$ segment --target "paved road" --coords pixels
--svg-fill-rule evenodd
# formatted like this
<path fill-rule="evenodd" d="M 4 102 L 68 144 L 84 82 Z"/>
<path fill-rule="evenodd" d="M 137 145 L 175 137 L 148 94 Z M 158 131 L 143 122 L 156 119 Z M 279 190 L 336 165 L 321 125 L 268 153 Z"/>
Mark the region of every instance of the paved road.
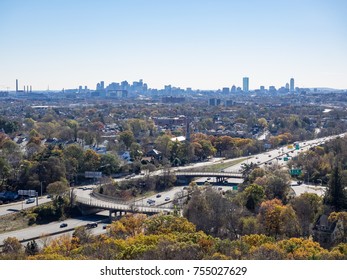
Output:
<path fill-rule="evenodd" d="M 48 224 L 42 225 L 37 225 L 27 228 L 20 230 L 13 231 L 0 234 L 0 244 L 2 244 L 4 239 L 11 237 L 16 237 L 19 241 L 23 240 L 55 233 L 59 232 L 64 230 L 73 229 L 79 226 L 85 225 L 91 222 L 101 222 L 108 218 L 108 211 L 102 211 L 95 215 L 83 216 L 71 219 L 67 219 L 61 222 L 52 222 Z M 103 222 L 98 227 L 93 230 L 93 232 L 103 232 L 102 226 L 107 223 Z M 60 224 L 63 222 L 68 224 L 68 226 L 60 229 Z M 69 233 L 71 235 L 73 231 Z M 52 236 L 47 238 L 53 238 Z M 63 233 L 59 235 L 66 234 Z"/>
<path fill-rule="evenodd" d="M 338 136 L 333 136 L 304 142 L 300 143 L 301 147 L 299 151 L 289 149 L 285 147 L 245 158 L 244 161 L 224 170 L 231 172 L 239 172 L 242 163 L 249 163 L 253 162 L 261 165 L 267 162 L 279 162 L 279 164 L 285 164 L 283 161 L 283 155 L 289 153 L 292 157 L 298 153 L 306 150 L 313 146 L 318 145 Z M 52 223 L 45 225 L 34 226 L 26 229 L 0 234 L 0 244 L 6 238 L 10 236 L 16 237 L 20 240 L 57 232 L 61 230 L 59 226 L 61 222 L 52 222 Z M 104 211 L 97 214 L 98 215 L 85 216 L 73 219 L 68 219 L 65 221 L 68 225 L 65 229 L 72 229 L 75 227 L 87 224 L 89 222 L 99 222 L 108 217 L 108 211 Z M 137 206 L 146 204 L 148 199 L 154 199 L 156 205 L 166 203 L 165 198 L 169 197 L 170 201 L 174 198 L 176 193 L 183 192 L 183 187 L 176 187 L 168 191 L 161 193 L 161 197 L 156 197 L 156 194 L 136 201 Z M 0 206 L 0 215 L 2 215 L 18 211 L 25 208 L 35 206 L 30 204 L 26 205 L 19 202 Z M 297 195 L 299 195 L 304 192 L 314 192 L 320 194 L 324 192 L 324 188 L 303 185 L 293 187 L 293 189 Z M 95 199 L 90 196 L 90 194 L 93 188 L 98 187 L 95 185 L 90 185 L 83 188 L 75 188 L 75 194 L 86 199 Z M 236 159 L 226 160 L 216 158 L 211 161 L 195 164 L 194 167 L 199 166 L 203 166 L 220 161 L 228 162 L 234 161 Z M 96 232 L 102 232 L 102 226 L 101 226 L 93 230 Z M 49 201 L 44 198 L 40 198 L 39 203 L 43 203 Z M 181 170 L 190 168 L 193 166 L 188 166 L 186 167 L 180 167 Z M 223 186 L 222 189 L 230 189 L 230 187 Z M 208 178 L 201 178 L 201 180 L 205 180 Z M 140 175 L 136 177 L 141 177 L 144 175 Z M 228 179 L 232 181 L 237 179 Z M 159 173 L 160 171 L 155 171 Z"/>
<path fill-rule="evenodd" d="M 20 210 L 31 208 L 36 206 L 36 200 L 35 203 L 26 204 L 26 200 L 23 200 L 23 201 L 11 203 L 0 205 L 0 216 L 1 216 L 17 212 L 22 211 Z M 47 202 L 51 201 L 51 199 L 44 196 L 43 197 L 39 197 L 38 204 L 40 205 Z"/>
<path fill-rule="evenodd" d="M 316 185 L 318 186 L 312 185 L 303 184 L 299 185 L 292 185 L 292 188 L 295 193 L 296 196 L 299 196 L 304 193 L 314 193 L 318 195 L 319 196 L 324 196 L 326 188 L 327 187 Z"/>

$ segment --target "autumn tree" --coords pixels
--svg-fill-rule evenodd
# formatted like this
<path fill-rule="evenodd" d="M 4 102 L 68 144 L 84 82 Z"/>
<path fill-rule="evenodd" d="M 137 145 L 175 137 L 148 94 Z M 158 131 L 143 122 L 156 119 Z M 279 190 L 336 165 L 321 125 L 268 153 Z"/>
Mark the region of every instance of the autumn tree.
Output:
<path fill-rule="evenodd" d="M 23 248 L 21 244 L 17 238 L 13 237 L 9 237 L 3 240 L 3 242 L 2 253 L 6 255 L 10 259 L 19 259 L 23 258 Z"/>
<path fill-rule="evenodd" d="M 79 244 L 83 244 L 93 242 L 94 238 L 94 237 L 90 231 L 84 226 L 80 226 L 76 228 L 73 234 L 73 236 Z"/>
<path fill-rule="evenodd" d="M 196 225 L 198 230 L 203 230 L 205 233 L 220 237 L 228 237 L 234 239 L 238 238 L 241 233 L 242 228 L 241 225 L 240 218 L 247 215 L 247 211 L 237 204 L 221 196 L 221 194 L 211 188 L 207 187 L 205 191 L 201 191 L 198 189 L 193 190 L 192 196 L 184 210 L 184 215 L 188 220 Z"/>
<path fill-rule="evenodd" d="M 109 176 L 119 171 L 120 164 L 120 160 L 119 159 L 116 155 L 109 153 L 108 153 L 100 156 L 100 165 L 99 170 L 103 172 L 104 174 Z"/>
<path fill-rule="evenodd" d="M 328 216 L 328 221 L 332 223 L 336 223 L 335 236 L 335 244 L 342 243 L 346 243 L 347 241 L 347 212 L 343 211 L 345 212 L 334 212 L 330 213 L 329 218 Z"/>
<path fill-rule="evenodd" d="M 284 236 L 288 238 L 295 237 L 299 237 L 300 235 L 300 228 L 298 219 L 296 214 L 294 210 L 291 205 L 287 205 L 282 208 L 281 214 L 280 212 L 281 228 L 281 232 Z"/>
<path fill-rule="evenodd" d="M 258 219 L 260 225 L 263 232 L 268 235 L 276 238 L 281 237 L 288 237 L 299 236 L 299 224 L 298 219 L 294 210 L 290 205 L 284 206 L 279 199 L 273 199 L 266 201 L 262 202 L 259 210 Z"/>
<path fill-rule="evenodd" d="M 290 183 L 291 179 L 289 174 L 287 170 L 282 169 L 279 167 L 274 167 L 274 169 L 270 169 L 266 175 L 265 176 L 267 182 L 267 186 L 265 190 L 266 195 L 268 199 L 278 198 L 279 199 L 285 202 L 287 201 L 288 196 L 290 189 Z"/>
<path fill-rule="evenodd" d="M 83 162 L 82 171 L 96 171 L 98 170 L 100 166 L 100 162 L 101 156 L 94 151 L 89 149 L 84 153 Z"/>
<path fill-rule="evenodd" d="M 146 215 L 142 214 L 131 214 L 125 216 L 118 221 L 113 222 L 110 226 L 108 230 L 108 232 L 109 236 L 118 237 L 124 238 L 132 236 L 135 236 L 141 233 L 143 230 L 144 223 L 146 219 Z"/>
<path fill-rule="evenodd" d="M 53 199 L 54 200 L 65 195 L 66 195 L 69 190 L 69 189 L 68 185 L 64 182 L 60 181 L 55 181 L 57 182 L 51 183 L 47 186 L 47 191 L 48 193 Z"/>
<path fill-rule="evenodd" d="M 246 187 L 242 193 L 244 201 L 244 205 L 248 208 L 247 209 L 253 212 L 257 209 L 259 208 L 260 204 L 265 198 L 265 191 L 263 187 L 256 184 L 251 184 L 250 186 Z"/>
<path fill-rule="evenodd" d="M 145 233 L 148 234 L 166 234 L 175 232 L 176 233 L 180 232 L 189 233 L 194 233 L 196 229 L 195 225 L 190 222 L 185 218 L 171 215 L 155 215 L 157 216 L 150 217 L 146 220 L 145 225 Z"/>
<path fill-rule="evenodd" d="M 299 196 L 292 199 L 290 202 L 297 215 L 299 222 L 301 230 L 301 235 L 304 237 L 308 237 L 310 234 L 310 230 L 311 224 L 315 221 L 322 210 L 322 199 L 316 194 L 308 193 L 304 193 Z"/>
<path fill-rule="evenodd" d="M 122 132 L 119 135 L 120 142 L 121 140 L 127 148 L 128 149 L 129 149 L 132 143 L 135 142 L 135 138 L 133 132 L 129 130 L 126 130 Z"/>
<path fill-rule="evenodd" d="M 262 202 L 259 211 L 258 218 L 259 222 L 262 227 L 263 230 L 266 235 L 277 237 L 281 234 L 281 214 L 283 207 L 283 206 L 282 202 L 278 199 L 272 199 L 274 200 L 270 200 Z"/>
<path fill-rule="evenodd" d="M 162 154 L 162 156 L 168 159 L 169 159 L 173 143 L 171 140 L 171 136 L 164 134 L 164 135 L 157 137 L 157 139 L 155 141 L 155 145 L 156 149 L 160 151 Z"/>

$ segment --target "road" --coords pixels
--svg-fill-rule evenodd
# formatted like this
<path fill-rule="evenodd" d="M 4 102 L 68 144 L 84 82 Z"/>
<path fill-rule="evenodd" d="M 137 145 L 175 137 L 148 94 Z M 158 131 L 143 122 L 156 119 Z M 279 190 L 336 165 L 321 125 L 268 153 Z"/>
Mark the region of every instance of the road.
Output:
<path fill-rule="evenodd" d="M 1 216 L 18 212 L 22 210 L 28 209 L 36 206 L 36 201 L 33 203 L 27 204 L 25 200 L 22 201 L 11 203 L 0 205 L 0 216 Z M 40 197 L 39 196 L 38 205 L 40 205 L 48 202 L 52 200 L 51 199 L 44 196 Z"/>
<path fill-rule="evenodd" d="M 103 211 L 94 215 L 84 216 L 79 216 L 81 217 L 67 219 L 63 221 L 65 223 L 69 226 L 60 229 L 60 225 L 62 222 L 53 222 L 43 225 L 37 225 L 27 228 L 19 230 L 4 233 L 0 234 L 0 244 L 2 244 L 4 239 L 11 237 L 16 237 L 19 241 L 28 239 L 42 236 L 46 236 L 52 234 L 67 230 L 72 230 L 77 227 L 85 225 L 92 222 L 96 222 L 100 223 L 97 228 L 92 229 L 92 233 L 100 233 L 104 232 L 103 225 L 107 224 L 106 220 L 108 219 L 108 211 Z M 51 237 L 45 237 L 42 239 L 52 238 L 57 237 L 55 236 L 66 234 L 65 232 Z M 73 231 L 67 233 L 71 235 Z"/>
<path fill-rule="evenodd" d="M 314 140 L 306 141 L 300 143 L 300 150 L 295 150 L 284 147 L 248 157 L 242 162 L 224 170 L 228 172 L 239 172 L 243 163 L 256 163 L 259 165 L 265 165 L 265 163 L 276 162 L 284 166 L 283 156 L 287 154 L 294 156 L 310 148 L 310 147 L 318 145 L 338 136 L 333 136 Z M 39 225 L 16 231 L 0 234 L 0 245 L 4 239 L 11 236 L 18 238 L 20 240 L 41 236 L 46 234 L 59 233 L 62 229 L 60 226 L 61 222 L 54 222 L 44 225 Z M 78 226 L 84 225 L 90 222 L 98 222 L 102 224 L 91 231 L 96 234 L 101 233 L 105 230 L 102 229 L 103 221 L 108 218 L 108 211 L 102 211 L 95 215 L 83 216 L 76 218 L 63 221 L 69 225 L 62 230 L 72 229 Z M 149 198 L 155 200 L 155 206 L 162 205 L 169 206 L 176 193 L 184 193 L 183 186 L 171 188 L 173 189 L 161 193 L 159 198 L 156 194 L 138 199 L 135 202 L 136 205 L 146 205 Z M 36 203 L 28 204 L 19 202 L 0 206 L 0 215 L 3 215 L 19 211 L 36 205 Z M 303 184 L 299 186 L 292 186 L 297 196 L 305 192 L 313 192 L 320 195 L 324 192 L 324 188 L 320 187 L 308 186 Z M 96 199 L 90 196 L 93 188 L 97 187 L 97 185 L 91 185 L 80 188 L 75 188 L 74 193 L 80 197 L 87 199 Z M 203 166 L 222 161 L 227 162 L 237 160 L 235 159 L 226 160 L 219 158 L 210 161 L 196 164 L 185 167 L 180 167 L 180 170 L 182 170 L 194 167 Z M 49 199 L 43 197 L 39 199 L 39 204 L 41 204 L 49 201 Z M 222 186 L 223 191 L 231 188 L 230 187 Z M 152 175 L 156 174 L 160 174 L 161 171 L 152 172 Z M 169 197 L 170 201 L 165 201 L 165 197 Z M 200 178 L 199 180 L 205 180 L 208 178 Z M 139 178 L 145 175 L 138 175 Z M 229 179 L 229 181 L 234 180 L 238 180 L 236 179 Z"/>

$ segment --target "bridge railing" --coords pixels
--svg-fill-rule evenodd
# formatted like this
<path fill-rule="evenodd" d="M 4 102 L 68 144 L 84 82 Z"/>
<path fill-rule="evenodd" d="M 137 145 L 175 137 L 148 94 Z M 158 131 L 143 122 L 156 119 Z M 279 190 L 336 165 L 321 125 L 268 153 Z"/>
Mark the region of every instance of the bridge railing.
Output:
<path fill-rule="evenodd" d="M 100 200 L 80 197 L 77 197 L 76 199 L 79 203 L 97 208 L 106 209 L 128 210 L 132 209 L 131 208 L 129 205 L 125 204 L 117 204 Z"/>
<path fill-rule="evenodd" d="M 105 195 L 98 193 L 96 189 L 94 189 L 91 195 L 96 198 L 100 200 L 115 203 L 127 205 L 129 205 L 133 202 L 131 201 L 113 197 L 106 195 Z"/>
<path fill-rule="evenodd" d="M 187 176 L 202 176 L 206 177 L 209 176 L 230 177 L 228 176 L 235 177 L 242 177 L 242 175 L 241 173 L 231 172 L 188 172 L 180 171 L 182 172 L 177 172 L 173 173 L 176 175 Z"/>
<path fill-rule="evenodd" d="M 160 213 L 158 212 L 169 212 L 173 210 L 173 208 L 166 207 L 162 206 L 158 206 L 152 207 L 135 205 L 123 204 L 117 204 L 113 202 L 100 201 L 100 200 L 79 197 L 75 200 L 80 203 L 84 205 L 87 205 L 92 207 L 110 210 L 121 210 L 135 212 Z"/>

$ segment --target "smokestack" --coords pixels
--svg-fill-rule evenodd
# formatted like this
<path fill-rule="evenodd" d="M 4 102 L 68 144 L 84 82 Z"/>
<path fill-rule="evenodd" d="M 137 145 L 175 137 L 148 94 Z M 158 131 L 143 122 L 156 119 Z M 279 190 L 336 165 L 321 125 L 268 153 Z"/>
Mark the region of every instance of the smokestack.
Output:
<path fill-rule="evenodd" d="M 30 94 L 32 91 L 32 86 L 30 86 Z"/>
<path fill-rule="evenodd" d="M 18 92 L 18 79 L 16 79 L 16 92 Z"/>

